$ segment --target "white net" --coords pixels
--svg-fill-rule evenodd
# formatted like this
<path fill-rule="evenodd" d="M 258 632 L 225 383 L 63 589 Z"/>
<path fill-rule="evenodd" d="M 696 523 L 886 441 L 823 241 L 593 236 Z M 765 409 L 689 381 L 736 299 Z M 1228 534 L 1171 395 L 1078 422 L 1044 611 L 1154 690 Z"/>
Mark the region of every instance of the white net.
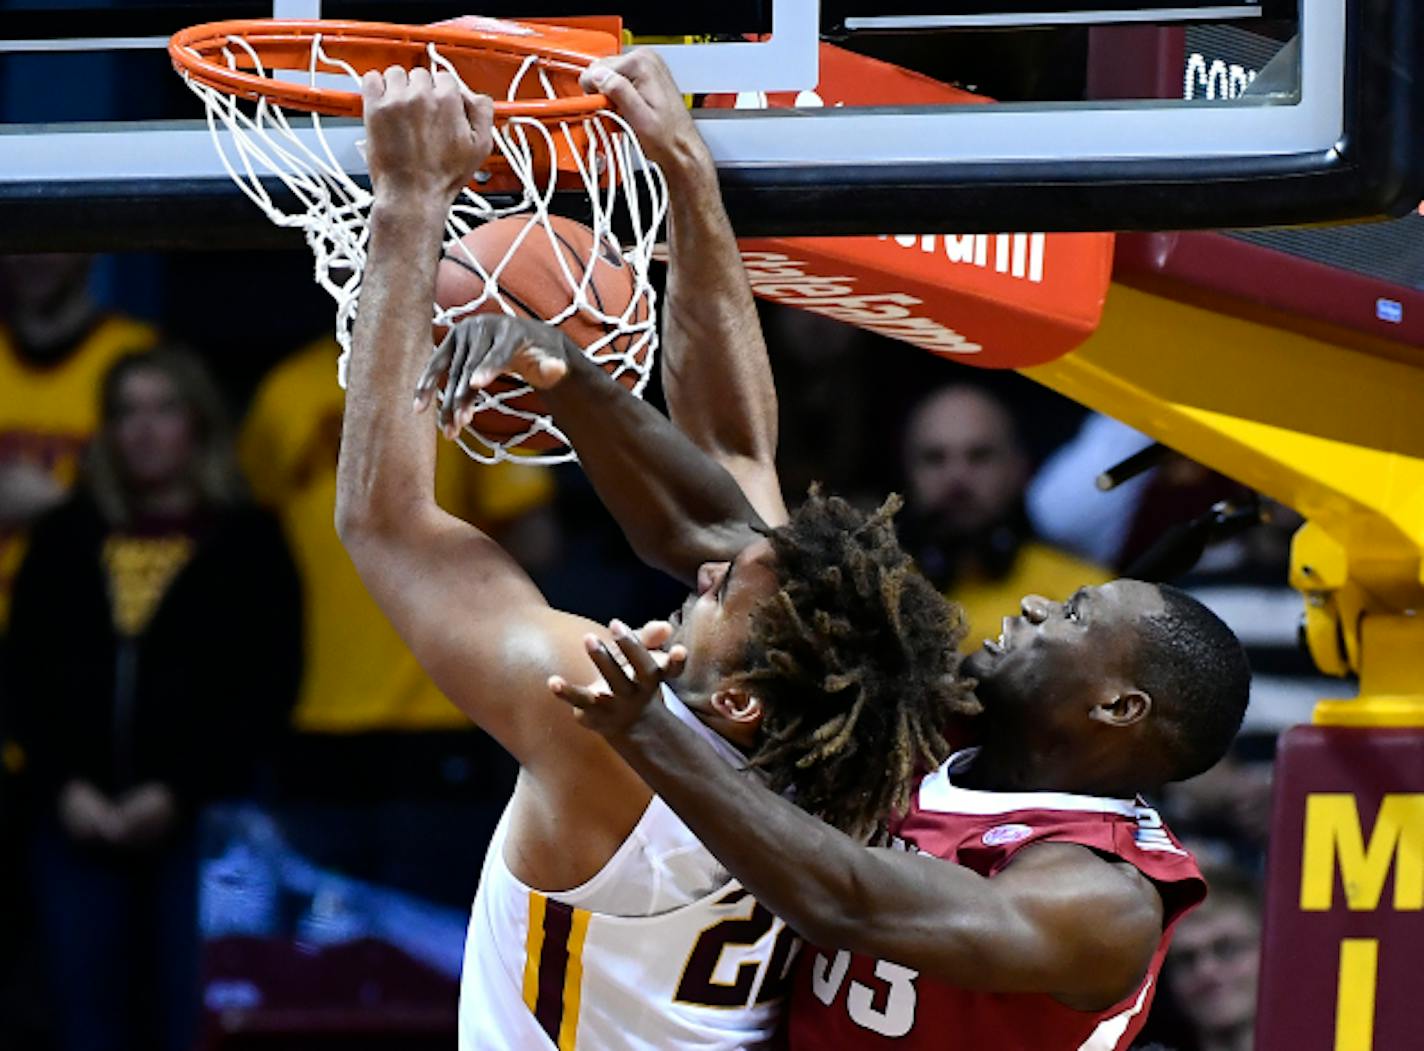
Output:
<path fill-rule="evenodd" d="M 566 285 L 567 300 L 545 320 L 556 325 L 578 318 L 586 354 L 639 396 L 651 373 L 657 340 L 655 294 L 648 277 L 657 234 L 666 212 L 667 190 L 661 171 L 643 155 L 635 134 L 616 113 L 606 110 L 558 121 L 518 116 L 495 121 L 494 148 L 518 183 L 514 191 L 486 194 L 465 186 L 446 217 L 443 253 L 479 279 L 470 283 L 479 293 L 464 303 L 432 304 L 432 326 L 444 326 L 473 312 L 523 314 L 499 280 L 517 253 L 538 248 L 557 262 L 552 273 Z M 342 350 L 337 379 L 343 387 L 368 246 L 371 194 L 337 161 L 319 114 L 287 111 L 269 100 L 246 101 L 184 75 L 189 88 L 204 102 L 213 139 L 229 176 L 275 225 L 300 229 L 314 257 L 314 280 L 336 300 L 336 337 Z M 566 440 L 524 384 L 509 382 L 479 393 L 475 422 L 458 440 L 465 453 L 481 462 L 561 463 L 575 458 Z M 309 65 L 303 74 L 266 69 L 255 49 L 239 36 L 229 36 L 221 54 L 228 67 L 323 87 L 359 91 L 359 73 L 350 65 L 325 53 L 319 33 L 311 39 Z M 567 202 L 570 182 L 580 186 L 591 236 L 587 250 L 570 257 L 568 239 L 559 237 L 550 219 L 556 192 Z M 461 239 L 486 222 L 521 217 L 525 224 L 497 262 L 477 257 Z M 600 256 L 611 247 L 620 254 L 634 283 L 628 303 L 605 304 L 595 284 Z M 507 99 L 528 98 L 530 77 L 547 99 L 557 98 L 541 59 L 530 55 L 510 80 Z M 429 69 L 459 73 L 434 43 L 426 47 Z M 614 226 L 633 231 L 626 245 L 617 239 Z M 287 189 L 287 195 L 270 192 L 274 179 Z M 570 159 L 561 174 L 554 157 Z"/>

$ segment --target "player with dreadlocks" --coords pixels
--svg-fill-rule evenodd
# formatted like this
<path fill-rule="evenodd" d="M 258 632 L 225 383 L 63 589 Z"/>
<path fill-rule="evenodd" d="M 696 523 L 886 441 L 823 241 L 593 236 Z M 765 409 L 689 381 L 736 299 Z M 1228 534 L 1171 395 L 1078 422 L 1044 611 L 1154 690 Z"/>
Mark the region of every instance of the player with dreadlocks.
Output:
<path fill-rule="evenodd" d="M 975 714 L 979 707 L 967 683 L 954 676 L 956 661 L 947 654 L 926 655 L 920 640 L 936 626 L 959 616 L 918 573 L 899 544 L 891 520 L 901 503 L 894 496 L 867 519 L 843 500 L 814 489 L 787 525 L 766 534 L 783 583 L 753 614 L 748 666 L 731 677 L 764 703 L 760 734 L 748 756 L 750 768 L 763 771 L 771 790 L 789 794 L 802 809 L 859 838 L 879 838 L 887 816 L 905 811 L 916 775 L 931 768 L 950 751 L 945 734 L 952 718 Z M 678 686 L 685 691 L 689 680 L 685 672 Z"/>
<path fill-rule="evenodd" d="M 1194 862 L 1140 798 L 1169 781 L 1194 775 L 1219 759 L 1244 714 L 1250 675 L 1239 643 L 1214 615 L 1181 591 L 1128 580 L 1079 591 L 1067 603 L 1027 596 L 1003 633 L 965 661 L 982 711 L 971 720 L 977 746 L 952 756 L 918 782 L 907 814 L 894 813 L 900 789 L 873 780 L 890 765 L 896 778 L 936 749 L 934 735 L 879 726 L 884 714 L 871 706 L 879 686 L 835 651 L 859 633 L 801 586 L 762 589 L 754 640 L 734 631 L 719 671 L 747 656 L 788 684 L 782 698 L 819 686 L 804 709 L 775 726 L 766 681 L 748 683 L 745 671 L 718 679 L 711 659 L 679 686 L 691 695 L 708 696 L 709 682 L 744 686 L 736 703 L 715 703 L 703 717 L 769 767 L 791 761 L 789 775 L 771 774 L 785 794 L 739 775 L 718 751 L 656 701 L 672 672 L 626 631 L 616 633 L 621 662 L 597 646 L 589 651 L 602 676 L 591 688 L 553 676 L 551 694 L 574 708 L 757 898 L 819 948 L 802 953 L 791 1003 L 793 1049 L 934 1048 L 939 1051 L 1122 1051 L 1142 1025 L 1175 922 L 1202 898 L 1204 884 Z M 733 305 L 727 276 L 741 274 L 731 251 L 689 288 L 672 270 L 667 317 L 672 332 L 720 333 L 693 355 L 670 355 L 663 374 L 673 417 L 735 476 L 758 510 L 775 522 L 775 395 L 753 319 L 739 330 L 726 317 L 755 318 Z M 670 567 L 683 567 L 696 552 L 736 551 L 747 535 L 745 511 L 726 492 L 694 482 L 634 498 L 619 497 L 661 439 L 651 431 L 619 430 L 619 440 L 638 452 L 618 463 L 617 448 L 584 465 L 644 558 Z M 621 73 L 599 82 L 619 102 L 636 88 L 654 125 L 691 125 L 675 92 L 627 57 Z M 910 578 L 892 553 L 885 561 L 861 551 L 801 579 L 839 583 L 854 577 L 854 594 L 891 594 Z M 506 342 L 491 332 L 465 349 L 470 368 L 453 367 L 446 408 L 464 414 L 461 390 L 493 375 L 480 361 L 501 363 L 525 353 L 541 336 Z M 719 592 L 765 568 L 765 552 L 793 564 L 795 555 L 768 540 L 698 575 Z M 780 951 L 723 970 L 737 991 L 714 994 L 701 982 L 679 990 L 679 999 L 750 993 L 765 973 L 779 974 Z M 710 253 L 716 234 L 674 213 L 672 253 Z M 610 421 L 598 413 L 559 421 L 590 450 Z M 843 786 L 855 798 L 838 802 L 812 771 L 869 767 Z M 816 812 L 860 833 L 886 820 L 891 849 L 878 849 L 817 819 Z M 835 543 L 830 505 L 814 506 L 807 521 L 826 545 Z M 715 972 L 736 933 L 692 955 Z M 932 661 L 906 690 L 932 689 L 943 666 Z M 759 742 L 736 717 L 759 708 L 766 713 Z M 680 639 L 700 646 L 709 640 L 689 612 Z M 715 200 L 715 183 L 702 185 L 703 200 Z"/>
<path fill-rule="evenodd" d="M 536 384 L 605 499 L 662 529 L 672 508 L 687 525 L 658 538 L 674 563 L 700 551 L 695 589 L 675 618 L 667 671 L 682 674 L 660 703 L 742 777 L 748 764 L 821 817 L 860 839 L 874 838 L 917 772 L 934 767 L 945 751 L 941 728 L 974 703 L 954 674 L 962 626 L 895 543 L 888 506 L 868 517 L 841 501 L 815 495 L 787 519 L 765 490 L 757 496 L 775 524 L 767 525 L 740 486 L 757 492 L 753 470 L 740 480 L 701 452 L 654 410 L 631 396 L 547 325 L 485 316 L 459 323 L 425 374 L 437 252 L 448 201 L 489 154 L 489 100 L 463 95 L 446 74 L 392 69 L 363 79 L 368 161 L 374 189 L 369 256 L 355 328 L 338 473 L 337 527 L 363 581 L 439 687 L 521 763 L 518 786 L 489 848 L 467 940 L 460 1013 L 460 1048 L 645 1047 L 682 1051 L 757 1047 L 772 1039 L 796 938 L 733 880 L 604 740 L 581 731 L 547 684 L 592 681 L 633 636 L 616 621 L 610 631 L 551 607 L 520 568 L 484 532 L 445 513 L 434 501 L 434 429 L 408 406 L 412 389 L 424 409 L 447 372 L 441 422 L 453 430 L 465 408 L 457 394 L 509 370 Z M 686 304 L 681 323 L 724 346 L 757 322 L 731 234 L 715 194 L 700 192 L 714 176 L 704 150 L 687 155 L 679 136 L 639 128 L 644 146 L 667 170 L 673 201 L 672 287 L 725 288 L 719 299 Z M 669 358 L 677 366 L 691 334 L 674 330 Z M 654 100 L 682 109 L 675 91 L 659 80 Z M 636 56 L 609 63 L 636 74 Z M 612 89 L 628 105 L 629 80 Z"/>

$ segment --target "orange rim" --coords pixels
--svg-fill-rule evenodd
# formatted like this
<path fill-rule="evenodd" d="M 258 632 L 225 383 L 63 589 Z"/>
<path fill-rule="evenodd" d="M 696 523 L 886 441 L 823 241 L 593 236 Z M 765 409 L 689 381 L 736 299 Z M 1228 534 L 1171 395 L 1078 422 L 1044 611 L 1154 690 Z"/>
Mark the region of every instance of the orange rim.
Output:
<path fill-rule="evenodd" d="M 473 89 L 494 96 L 502 70 L 512 74 L 533 55 L 558 97 L 494 101 L 495 119 L 528 118 L 550 122 L 586 117 L 608 107 L 603 94 L 583 94 L 577 77 L 594 59 L 618 52 L 618 41 L 606 33 L 588 29 L 506 22 L 519 28 L 518 34 L 448 25 L 419 26 L 355 21 L 246 19 L 206 23 L 182 30 L 171 37 L 167 48 L 176 70 L 215 90 L 251 100 L 266 99 L 280 106 L 332 116 L 360 117 L 363 109 L 360 92 L 312 87 L 229 66 L 222 54 L 226 48 L 240 66 L 252 64 L 247 49 L 228 46 L 234 38 L 242 40 L 267 70 L 310 70 L 312 44 L 319 36 L 324 49 L 353 67 L 358 74 L 398 64 L 409 68 L 428 64 L 428 46 L 434 44 Z M 318 72 L 333 72 L 340 67 L 329 66 Z"/>

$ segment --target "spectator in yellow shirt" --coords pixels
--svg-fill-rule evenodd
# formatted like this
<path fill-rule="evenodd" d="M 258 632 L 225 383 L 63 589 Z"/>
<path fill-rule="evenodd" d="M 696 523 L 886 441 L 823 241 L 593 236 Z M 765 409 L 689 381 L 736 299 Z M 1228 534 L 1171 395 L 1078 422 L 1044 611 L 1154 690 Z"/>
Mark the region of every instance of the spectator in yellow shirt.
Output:
<path fill-rule="evenodd" d="M 917 404 L 909 419 L 904 444 L 906 511 L 902 516 L 905 544 L 927 576 L 952 600 L 962 605 L 969 628 L 964 646 L 971 650 L 999 634 L 1002 617 L 1018 615 L 1022 596 L 1035 593 L 1060 602 L 1081 586 L 1105 583 L 1112 577 L 1108 571 L 1034 538 L 1023 505 L 1031 467 L 1009 407 L 983 388 L 959 383 L 934 392 Z"/>
<path fill-rule="evenodd" d="M 364 589 L 334 529 L 337 460 L 344 396 L 336 381 L 337 345 L 329 338 L 306 347 L 272 369 L 259 388 L 240 439 L 241 460 L 256 498 L 279 514 L 304 587 L 305 671 L 293 717 L 295 732 L 281 770 L 287 831 L 295 847 L 322 865 L 464 908 L 472 896 L 487 838 L 512 786 L 514 771 L 503 753 L 438 691 Z M 477 465 L 450 443 L 441 442 L 436 485 L 441 506 L 506 540 L 531 564 L 549 558 L 558 541 L 549 506 L 554 486 L 547 470 L 513 464 Z"/>
<path fill-rule="evenodd" d="M 127 352 L 151 347 L 157 340 L 157 331 L 147 324 L 103 311 L 88 294 L 92 256 L 55 254 L 0 257 L 0 299 L 5 305 L 5 323 L 0 324 L 0 633 L 7 622 L 13 579 L 23 558 L 25 530 L 41 515 L 60 503 L 75 479 L 81 454 L 98 427 L 98 393 L 100 381 L 114 363 Z"/>

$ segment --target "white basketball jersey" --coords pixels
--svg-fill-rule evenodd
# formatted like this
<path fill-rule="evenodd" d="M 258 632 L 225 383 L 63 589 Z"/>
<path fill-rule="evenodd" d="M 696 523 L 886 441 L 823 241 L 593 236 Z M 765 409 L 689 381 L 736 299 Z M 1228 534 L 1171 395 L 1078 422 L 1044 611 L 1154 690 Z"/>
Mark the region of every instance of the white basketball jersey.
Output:
<path fill-rule="evenodd" d="M 765 1046 L 775 1033 L 797 939 L 720 866 L 662 800 L 654 796 L 636 827 L 601 871 L 578 889 L 546 894 L 522 884 L 503 859 L 509 814 L 507 810 L 489 847 L 467 937 L 460 1003 L 460 1051 L 551 1049 L 562 1051 L 734 1051 Z M 733 762 L 740 759 L 728 744 L 705 727 L 665 686 L 664 703 Z"/>

